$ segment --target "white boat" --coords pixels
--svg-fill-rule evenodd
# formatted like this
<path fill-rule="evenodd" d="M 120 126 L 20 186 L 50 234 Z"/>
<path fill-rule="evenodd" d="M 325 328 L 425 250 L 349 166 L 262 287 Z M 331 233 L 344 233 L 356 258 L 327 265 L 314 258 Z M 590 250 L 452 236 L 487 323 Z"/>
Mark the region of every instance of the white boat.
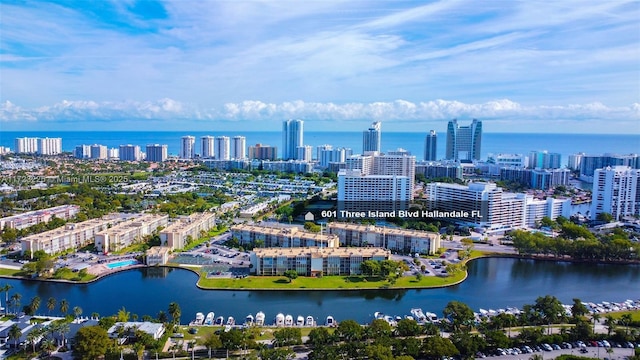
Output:
<path fill-rule="evenodd" d="M 334 318 L 331 316 L 327 316 L 325 322 L 325 326 L 327 326 L 331 327 L 336 326 L 336 322 Z"/>
<path fill-rule="evenodd" d="M 296 321 L 296 326 L 302 327 L 303 325 L 304 327 L 304 317 L 300 315 L 298 315 Z"/>
<path fill-rule="evenodd" d="M 199 325 L 201 325 L 203 322 L 205 318 L 204 314 L 200 312 L 199 311 L 196 315 L 194 322 L 194 324 Z"/>
<path fill-rule="evenodd" d="M 374 314 L 374 318 L 377 319 L 384 319 L 384 314 L 381 312 L 375 312 Z"/>
<path fill-rule="evenodd" d="M 284 324 L 286 326 L 293 326 L 293 317 L 291 315 L 287 314 L 285 317 Z"/>
<path fill-rule="evenodd" d="M 244 324 L 248 326 L 249 326 L 253 325 L 254 321 L 254 319 L 253 315 L 250 314 L 246 316 Z"/>
<path fill-rule="evenodd" d="M 274 325 L 277 326 L 284 326 L 285 317 L 284 314 L 280 313 L 278 313 L 275 318 Z"/>
<path fill-rule="evenodd" d="M 438 322 L 438 318 L 436 314 L 434 313 L 428 312 L 425 314 L 427 321 L 434 322 Z"/>
<path fill-rule="evenodd" d="M 410 312 L 416 321 L 421 322 L 427 321 L 424 313 L 422 309 L 420 308 L 412 308 L 410 311 Z"/>
<path fill-rule="evenodd" d="M 207 325 L 212 325 L 214 320 L 214 312 L 209 312 L 206 317 L 204 321 L 204 324 Z"/>
<path fill-rule="evenodd" d="M 258 326 L 262 326 L 264 325 L 265 315 L 263 312 L 259 312 L 256 314 L 255 321 L 256 325 Z"/>
<path fill-rule="evenodd" d="M 224 325 L 224 317 L 222 316 L 220 316 L 216 318 L 214 325 Z"/>
<path fill-rule="evenodd" d="M 305 326 L 310 327 L 314 327 L 315 325 L 315 321 L 313 317 L 309 315 L 308 317 L 307 315 L 305 322 Z"/>
<path fill-rule="evenodd" d="M 231 316 L 229 316 L 227 320 L 226 325 L 232 326 L 235 325 L 235 319 Z"/>

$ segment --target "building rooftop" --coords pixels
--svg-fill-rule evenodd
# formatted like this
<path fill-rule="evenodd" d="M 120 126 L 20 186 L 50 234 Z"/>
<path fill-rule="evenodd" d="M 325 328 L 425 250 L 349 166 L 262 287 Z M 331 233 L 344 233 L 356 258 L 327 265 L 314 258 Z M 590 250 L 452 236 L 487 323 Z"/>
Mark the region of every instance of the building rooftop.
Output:
<path fill-rule="evenodd" d="M 332 248 L 314 247 L 296 247 L 292 248 L 254 248 L 253 253 L 255 253 L 257 257 L 268 257 L 285 256 L 289 257 L 298 256 L 308 256 L 310 255 L 315 258 L 333 256 L 344 257 L 358 255 L 370 257 L 377 256 L 386 257 L 388 258 L 391 254 L 390 250 L 382 249 L 384 248 L 368 247 L 358 248 L 354 247 Z"/>
<path fill-rule="evenodd" d="M 396 235 L 428 238 L 436 236 L 436 234 L 422 231 L 407 229 L 396 228 L 386 227 L 380 227 L 372 225 L 357 224 L 349 223 L 336 222 L 332 222 L 327 225 L 331 228 L 337 228 L 363 232 L 374 232 L 382 234 L 391 235 Z"/>
<path fill-rule="evenodd" d="M 325 234 L 309 232 L 296 227 L 268 227 L 244 224 L 239 224 L 231 227 L 231 231 L 246 231 L 259 233 L 276 236 L 281 235 L 313 240 L 317 241 L 326 242 L 332 239 L 337 239 L 337 236 L 332 234 Z"/>

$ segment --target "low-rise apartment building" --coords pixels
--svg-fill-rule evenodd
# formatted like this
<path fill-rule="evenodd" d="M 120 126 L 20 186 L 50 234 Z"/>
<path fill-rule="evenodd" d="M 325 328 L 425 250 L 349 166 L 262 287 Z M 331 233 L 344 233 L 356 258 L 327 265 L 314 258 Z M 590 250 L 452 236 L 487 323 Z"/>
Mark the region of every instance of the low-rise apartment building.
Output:
<path fill-rule="evenodd" d="M 282 275 L 288 270 L 295 270 L 300 276 L 343 275 L 361 275 L 361 262 L 368 260 L 381 261 L 389 259 L 391 255 L 391 251 L 380 248 L 331 248 L 309 247 L 295 247 L 291 248 L 256 248 L 250 253 L 252 270 L 257 275 L 267 276 Z"/>
<path fill-rule="evenodd" d="M 435 254 L 440 246 L 440 238 L 438 234 L 426 232 L 422 231 L 357 224 L 337 222 L 332 222 L 328 224 L 328 233 L 337 235 L 340 240 L 340 244 L 346 246 L 353 246 L 364 247 L 368 246 L 379 247 L 397 251 L 426 254 Z"/>
<path fill-rule="evenodd" d="M 45 209 L 37 210 L 2 218 L 0 218 L 0 229 L 11 228 L 19 230 L 41 223 L 45 223 L 51 220 L 54 216 L 61 219 L 67 220 L 74 217 L 79 211 L 79 206 L 75 205 L 63 205 Z"/>
<path fill-rule="evenodd" d="M 180 249 L 184 248 L 189 237 L 194 240 L 200 238 L 201 231 L 207 231 L 216 226 L 215 213 L 205 212 L 203 213 L 195 213 L 185 217 L 177 219 L 159 233 L 162 246 L 167 246 L 172 249 Z"/>
<path fill-rule="evenodd" d="M 146 252 L 146 263 L 148 266 L 165 265 L 168 261 L 169 255 L 171 248 L 164 246 L 155 246 L 150 248 Z"/>
<path fill-rule="evenodd" d="M 239 224 L 231 227 L 232 237 L 234 237 L 242 244 L 256 243 L 256 241 L 261 241 L 263 247 L 281 247 L 285 248 L 296 247 L 328 247 L 330 248 L 339 247 L 339 238 L 335 235 L 309 232 L 296 227 L 268 227 L 244 224 Z"/>
<path fill-rule="evenodd" d="M 100 232 L 95 235 L 95 246 L 97 250 L 106 253 L 119 250 L 137 242 L 141 241 L 143 236 L 150 234 L 160 226 L 166 226 L 168 222 L 168 215 L 150 214 L 143 214 L 143 215 L 123 221 L 116 225 Z"/>

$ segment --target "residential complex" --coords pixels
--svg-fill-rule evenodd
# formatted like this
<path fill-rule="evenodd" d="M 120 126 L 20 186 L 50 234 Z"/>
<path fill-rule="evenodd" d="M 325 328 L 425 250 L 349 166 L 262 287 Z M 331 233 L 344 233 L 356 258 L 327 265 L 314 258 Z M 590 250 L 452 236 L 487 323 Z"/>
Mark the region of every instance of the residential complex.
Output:
<path fill-rule="evenodd" d="M 525 169 L 518 167 L 514 168 L 500 168 L 500 179 L 504 181 L 512 181 L 520 183 L 525 186 L 535 189 L 547 190 L 560 185 L 568 185 L 571 172 L 569 169 Z"/>
<path fill-rule="evenodd" d="M 531 228 L 538 227 L 540 221 L 545 217 L 555 220 L 560 216 L 567 218 L 571 217 L 571 199 L 560 199 L 549 197 L 543 200 L 541 199 L 536 199 L 531 195 L 526 195 L 525 201 L 526 207 L 526 226 Z"/>
<path fill-rule="evenodd" d="M 363 153 L 371 151 L 380 152 L 381 150 L 381 122 L 374 122 L 367 130 L 363 131 Z"/>
<path fill-rule="evenodd" d="M 328 233 L 337 235 L 340 240 L 341 246 L 347 246 L 366 247 L 370 246 L 405 252 L 427 254 L 435 254 L 440 247 L 440 238 L 439 234 L 397 228 L 381 227 L 370 225 L 336 222 L 330 222 L 328 225 Z"/>
<path fill-rule="evenodd" d="M 60 206 L 45 209 L 32 211 L 2 218 L 0 218 L 0 230 L 3 230 L 7 228 L 11 228 L 19 230 L 41 223 L 45 223 L 49 221 L 54 217 L 66 220 L 73 218 L 79 211 L 79 206 L 75 205 L 64 205 Z"/>
<path fill-rule="evenodd" d="M 532 169 L 557 169 L 561 167 L 561 154 L 557 153 L 550 153 L 546 151 L 532 151 L 529 155 L 528 160 L 529 162 L 528 167 Z"/>
<path fill-rule="evenodd" d="M 529 158 L 522 154 L 504 154 L 500 153 L 498 154 L 488 154 L 487 163 L 491 163 L 499 166 L 521 168 L 526 168 L 529 164 Z"/>
<path fill-rule="evenodd" d="M 24 138 L 16 138 L 14 142 L 15 148 L 15 153 L 25 153 L 43 155 L 57 155 L 62 153 L 62 138 L 32 138 L 26 137 Z"/>
<path fill-rule="evenodd" d="M 187 244 L 189 239 L 195 240 L 201 237 L 202 231 L 207 232 L 212 228 L 216 226 L 215 213 L 205 212 L 203 213 L 195 213 L 175 220 L 168 226 L 162 230 L 159 233 L 162 246 L 166 246 L 172 249 L 183 249 Z"/>
<path fill-rule="evenodd" d="M 627 166 L 633 169 L 640 169 L 640 155 L 636 154 L 623 155 L 613 154 L 605 154 L 601 155 L 582 155 L 580 161 L 580 179 L 589 182 L 594 182 L 594 174 L 597 169 L 601 169 L 609 167 L 620 166 Z"/>
<path fill-rule="evenodd" d="M 252 267 L 251 271 L 258 275 L 282 275 L 289 270 L 295 270 L 300 276 L 345 275 L 357 275 L 362 274 L 361 263 L 368 260 L 381 261 L 389 259 L 391 254 L 390 250 L 379 248 L 330 248 L 308 247 L 296 247 L 292 248 L 255 248 L 250 254 Z"/>
<path fill-rule="evenodd" d="M 214 148 L 214 137 L 212 136 L 202 136 L 201 139 L 201 149 L 200 154 L 201 158 L 213 158 L 215 153 Z"/>
<path fill-rule="evenodd" d="M 481 155 L 482 126 L 482 122 L 475 119 L 473 119 L 471 124 L 467 126 L 460 126 L 457 121 L 457 119 L 448 122 L 447 131 L 446 154 L 446 159 L 451 160 L 465 160 L 469 161 L 474 160 L 479 160 Z"/>
<path fill-rule="evenodd" d="M 14 149 L 15 153 L 23 153 L 34 154 L 38 152 L 38 138 L 33 138 L 26 137 L 22 138 L 16 138 L 14 142 Z"/>
<path fill-rule="evenodd" d="M 456 161 L 439 161 L 437 162 L 431 161 L 425 162 L 416 163 L 415 168 L 415 174 L 423 174 L 427 179 L 440 178 L 463 179 L 463 171 L 462 167 L 460 163 Z"/>
<path fill-rule="evenodd" d="M 296 159 L 299 161 L 311 162 L 312 160 L 312 155 L 313 147 L 309 145 L 307 145 L 297 146 L 296 151 L 297 152 Z"/>
<path fill-rule="evenodd" d="M 437 160 L 437 135 L 435 130 L 430 130 L 429 134 L 426 136 L 425 140 L 424 157 L 424 161 L 433 161 Z"/>
<path fill-rule="evenodd" d="M 249 159 L 266 160 L 277 160 L 277 147 L 272 146 L 268 145 L 264 145 L 259 143 L 249 147 L 248 151 L 248 155 Z"/>
<path fill-rule="evenodd" d="M 191 159 L 195 158 L 195 137 L 191 136 L 185 136 L 181 138 L 180 147 L 179 158 L 182 159 Z"/>
<path fill-rule="evenodd" d="M 153 246 L 146 251 L 145 256 L 145 263 L 149 266 L 157 266 L 164 265 L 168 262 L 170 251 L 171 253 L 171 248 L 167 246 Z"/>
<path fill-rule="evenodd" d="M 151 162 L 162 162 L 167 160 L 168 154 L 168 145 L 152 144 L 146 146 L 146 161 Z"/>
<path fill-rule="evenodd" d="M 231 158 L 236 159 L 244 159 L 247 157 L 246 154 L 246 138 L 243 136 L 234 136 L 232 139 L 231 154 Z"/>
<path fill-rule="evenodd" d="M 285 247 L 289 248 L 302 247 L 339 247 L 339 240 L 336 235 L 316 233 L 311 232 L 295 227 L 270 227 L 242 224 L 235 224 L 231 228 L 232 237 L 236 238 L 241 244 L 254 244 L 258 241 L 263 243 L 259 246 L 270 247 Z"/>
<path fill-rule="evenodd" d="M 614 219 L 619 220 L 624 216 L 636 216 L 640 215 L 640 169 L 633 169 L 628 166 L 613 166 L 595 170 L 593 178 L 593 191 L 590 215 L 592 220 L 596 219 L 599 214 L 604 213 L 608 213 L 612 215 Z"/>
<path fill-rule="evenodd" d="M 304 124 L 303 120 L 293 120 L 289 120 L 283 121 L 282 136 L 283 147 L 282 150 L 282 160 L 297 160 L 297 148 L 303 145 L 303 133 Z"/>
<path fill-rule="evenodd" d="M 144 236 L 150 234 L 159 227 L 168 225 L 168 215 L 152 214 L 141 214 L 141 215 L 121 221 L 116 225 L 100 231 L 95 234 L 95 246 L 97 250 L 106 254 L 111 252 L 120 250 L 134 243 L 141 241 Z"/>
<path fill-rule="evenodd" d="M 142 157 L 139 145 L 133 145 L 129 144 L 127 145 L 120 145 L 118 153 L 120 161 L 141 161 Z"/>
<path fill-rule="evenodd" d="M 215 137 L 214 144 L 215 159 L 219 160 L 231 160 L 231 155 L 230 138 L 226 136 Z"/>

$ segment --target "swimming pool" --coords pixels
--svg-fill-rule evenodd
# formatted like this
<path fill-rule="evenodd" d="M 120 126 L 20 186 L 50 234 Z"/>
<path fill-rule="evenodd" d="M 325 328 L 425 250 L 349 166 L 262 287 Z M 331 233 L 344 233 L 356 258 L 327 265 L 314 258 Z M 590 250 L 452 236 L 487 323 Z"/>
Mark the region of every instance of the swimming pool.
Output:
<path fill-rule="evenodd" d="M 136 264 L 138 264 L 138 262 L 139 261 L 131 259 L 133 260 L 125 260 L 117 262 L 111 263 L 106 264 L 106 265 L 109 269 L 113 269 L 117 268 L 131 265 Z"/>

